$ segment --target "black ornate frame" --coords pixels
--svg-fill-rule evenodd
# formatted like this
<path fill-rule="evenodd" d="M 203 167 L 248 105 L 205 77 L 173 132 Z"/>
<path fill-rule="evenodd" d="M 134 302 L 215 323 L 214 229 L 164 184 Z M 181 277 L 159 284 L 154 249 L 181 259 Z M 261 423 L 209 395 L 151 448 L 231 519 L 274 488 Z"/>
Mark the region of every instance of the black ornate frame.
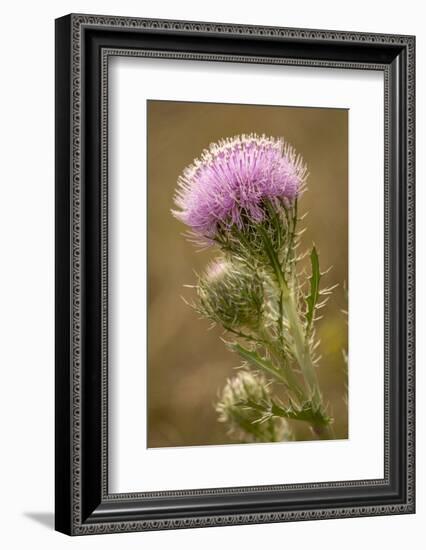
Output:
<path fill-rule="evenodd" d="M 140 19 L 72 14 L 56 20 L 56 530 L 73 535 L 316 519 L 414 513 L 414 268 L 415 40 L 413 36 L 404 36 L 177 21 Z M 310 66 L 383 71 L 385 80 L 385 319 L 385 391 L 384 478 L 358 481 L 125 494 L 108 494 L 107 463 L 107 401 L 108 397 L 107 358 L 107 130 L 108 114 L 107 91 L 108 58 L 115 55 Z"/>

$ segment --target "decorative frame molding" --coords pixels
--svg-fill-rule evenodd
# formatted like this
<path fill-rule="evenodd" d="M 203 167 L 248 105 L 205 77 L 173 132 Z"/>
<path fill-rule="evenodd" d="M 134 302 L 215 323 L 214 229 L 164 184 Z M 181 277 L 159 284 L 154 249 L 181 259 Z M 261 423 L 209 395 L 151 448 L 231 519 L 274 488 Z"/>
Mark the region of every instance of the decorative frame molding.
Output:
<path fill-rule="evenodd" d="M 414 292 L 415 40 L 413 36 L 403 36 L 179 21 L 157 20 L 73 14 L 56 20 L 56 406 L 56 529 L 74 535 L 162 529 L 414 513 Z M 108 113 L 108 58 L 116 55 L 199 60 L 329 67 L 383 71 L 385 79 L 385 385 L 384 479 L 374 480 L 148 493 L 108 494 L 107 455 L 108 356 L 107 351 L 108 289 L 107 212 L 108 190 L 108 158 L 107 135 Z"/>

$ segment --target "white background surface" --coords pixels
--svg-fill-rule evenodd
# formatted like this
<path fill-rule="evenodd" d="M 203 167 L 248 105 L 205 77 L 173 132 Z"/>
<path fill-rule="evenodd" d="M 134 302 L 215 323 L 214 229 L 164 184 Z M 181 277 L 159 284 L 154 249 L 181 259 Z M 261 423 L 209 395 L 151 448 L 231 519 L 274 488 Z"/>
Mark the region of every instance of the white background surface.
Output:
<path fill-rule="evenodd" d="M 383 182 L 383 73 L 374 71 L 327 70 L 312 68 L 162 60 L 127 58 L 113 58 L 110 63 L 109 116 L 110 264 L 109 366 L 110 380 L 109 404 L 110 492 L 148 491 L 383 478 Z M 152 449 L 146 448 L 146 334 L 146 289 L 146 257 L 145 242 L 135 250 L 134 235 L 146 235 L 146 135 L 146 98 L 195 101 L 344 108 L 349 110 L 349 289 L 349 439 L 337 441 L 312 441 L 262 445 L 229 445 Z M 267 468 L 253 468 L 253 464 L 268 464 Z M 168 83 L 172 77 L 174 83 L 172 91 Z"/>
<path fill-rule="evenodd" d="M 418 370 L 417 379 L 418 401 L 418 515 L 207 529 L 153 533 L 100 536 L 72 539 L 52 531 L 53 491 L 53 269 L 54 262 L 53 218 L 53 96 L 53 18 L 72 11 L 138 16 L 205 20 L 380 32 L 417 34 L 417 98 L 417 151 L 425 151 L 425 105 L 426 85 L 424 16 L 421 2 L 367 1 L 352 2 L 303 0 L 286 4 L 267 0 L 260 2 L 217 0 L 213 2 L 159 0 L 141 3 L 128 1 L 88 0 L 84 3 L 58 0 L 54 2 L 22 2 L 3 5 L 1 88 L 2 153 L 1 168 L 0 229 L 2 253 L 0 319 L 2 378 L 0 388 L 1 445 L 0 486 L 2 490 L 0 505 L 0 544 L 7 549 L 36 548 L 50 549 L 75 548 L 174 548 L 197 549 L 242 547 L 252 549 L 268 546 L 326 549 L 358 549 L 361 545 L 395 550 L 403 547 L 420 548 L 424 539 L 425 507 L 425 405 L 425 300 L 425 217 L 422 213 L 425 204 L 425 156 L 419 154 L 417 166 L 418 252 Z"/>

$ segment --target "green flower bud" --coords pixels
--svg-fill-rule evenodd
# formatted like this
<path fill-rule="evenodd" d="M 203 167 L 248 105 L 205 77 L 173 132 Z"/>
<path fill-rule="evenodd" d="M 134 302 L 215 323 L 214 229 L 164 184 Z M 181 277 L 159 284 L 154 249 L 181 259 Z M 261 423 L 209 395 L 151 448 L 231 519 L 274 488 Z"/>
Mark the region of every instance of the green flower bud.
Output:
<path fill-rule="evenodd" d="M 268 384 L 265 378 L 260 374 L 256 375 L 246 370 L 240 370 L 237 375 L 227 381 L 216 407 L 218 414 L 218 421 L 228 424 L 228 433 L 241 442 L 268 442 L 287 441 L 292 439 L 292 434 L 286 419 L 277 417 L 270 417 L 263 419 L 259 410 L 264 409 L 270 400 L 270 393 Z"/>
<path fill-rule="evenodd" d="M 264 299 L 262 282 L 256 273 L 239 264 L 233 263 L 221 259 L 212 263 L 208 268 L 204 276 L 200 277 L 197 288 L 199 303 L 199 310 L 202 315 L 228 328 L 236 329 L 244 327 L 255 330 L 259 325 Z"/>

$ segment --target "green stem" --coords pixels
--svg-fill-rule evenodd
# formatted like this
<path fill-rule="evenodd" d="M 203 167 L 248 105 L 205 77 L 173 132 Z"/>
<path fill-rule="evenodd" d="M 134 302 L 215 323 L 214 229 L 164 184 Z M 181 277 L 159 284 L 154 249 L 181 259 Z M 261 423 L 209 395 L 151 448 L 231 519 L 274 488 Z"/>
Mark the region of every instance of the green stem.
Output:
<path fill-rule="evenodd" d="M 306 341 L 304 329 L 298 315 L 294 297 L 287 287 L 286 289 L 282 291 L 283 297 L 283 305 L 285 314 L 289 324 L 294 343 L 294 350 L 297 361 L 300 367 L 308 390 L 313 404 L 317 407 L 321 405 L 322 400 L 317 377 L 311 356 L 308 342 Z"/>
<path fill-rule="evenodd" d="M 295 301 L 292 293 L 288 292 L 284 294 L 284 308 L 290 327 L 295 347 L 295 355 L 300 367 L 307 387 L 311 397 L 311 401 L 314 407 L 319 409 L 323 409 L 323 401 L 319 386 L 318 380 L 311 356 L 310 351 L 309 344 L 306 339 L 304 328 L 297 313 Z M 331 425 L 318 424 L 311 422 L 311 429 L 318 439 L 323 440 L 335 439 L 334 431 Z"/>
<path fill-rule="evenodd" d="M 285 263 L 286 266 L 290 258 L 290 254 L 292 255 L 294 251 L 294 243 L 296 231 L 297 222 L 297 218 L 298 204 L 297 199 L 296 197 L 293 210 L 292 223 L 292 228 L 290 234 L 289 244 L 287 250 L 287 251 Z M 286 214 L 287 213 L 287 209 L 285 209 Z M 291 226 L 290 225 L 288 221 L 288 226 Z"/>
<path fill-rule="evenodd" d="M 272 342 L 265 336 L 263 337 L 266 342 L 265 346 L 270 356 L 272 361 L 276 364 L 279 369 L 283 370 L 289 387 L 293 390 L 296 396 L 298 403 L 302 404 L 305 399 L 305 395 L 303 390 L 300 386 L 292 369 L 290 365 L 286 365 L 280 349 Z"/>
<path fill-rule="evenodd" d="M 297 312 L 297 305 L 294 297 L 294 293 L 289 289 L 276 252 L 265 230 L 260 228 L 261 233 L 267 255 L 278 286 L 278 292 L 280 304 L 280 329 L 279 336 L 281 336 L 283 317 L 285 315 L 289 325 L 294 345 L 294 353 L 302 373 L 309 397 L 314 407 L 319 408 L 323 408 L 322 398 L 317 377 L 311 355 L 309 345 L 304 328 Z M 330 430 L 311 424 L 313 432 L 320 438 L 332 439 Z"/>

